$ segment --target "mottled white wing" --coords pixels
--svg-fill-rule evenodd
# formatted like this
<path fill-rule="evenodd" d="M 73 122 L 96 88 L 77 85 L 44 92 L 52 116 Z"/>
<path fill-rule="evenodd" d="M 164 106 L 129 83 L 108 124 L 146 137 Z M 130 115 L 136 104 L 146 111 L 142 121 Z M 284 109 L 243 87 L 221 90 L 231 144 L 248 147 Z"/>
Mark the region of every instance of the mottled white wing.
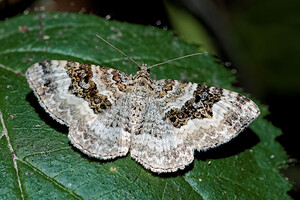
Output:
<path fill-rule="evenodd" d="M 69 128 L 69 132 L 68 136 L 73 145 L 88 155 L 103 159 L 107 159 L 116 157 L 126 155 L 129 149 L 130 143 L 130 137 L 128 132 L 124 130 L 122 124 L 128 121 L 128 105 L 122 105 L 127 102 L 121 100 L 126 97 L 125 93 L 128 75 L 118 70 L 92 65 L 86 65 L 75 62 L 61 61 L 52 60 L 38 63 L 29 68 L 26 73 L 27 79 L 30 86 L 34 91 L 41 105 L 54 119 L 63 124 L 66 124 Z"/>
<path fill-rule="evenodd" d="M 132 137 L 131 152 L 131 156 L 145 167 L 155 172 L 173 172 L 183 168 L 194 160 L 194 150 L 206 150 L 204 149 L 215 147 L 228 141 L 234 137 L 252 122 L 259 114 L 259 109 L 252 101 L 237 93 L 223 89 L 215 88 L 188 82 L 184 82 L 173 80 L 160 80 L 153 83 L 153 97 L 150 93 L 149 98 L 145 104 L 146 106 L 141 125 L 138 130 L 133 133 Z"/>
<path fill-rule="evenodd" d="M 255 103 L 249 99 L 235 92 L 223 89 L 201 85 L 194 83 L 171 80 L 160 80 L 155 83 L 155 88 L 157 96 L 157 101 L 160 106 L 161 111 L 164 113 L 163 117 L 167 119 L 167 123 L 173 124 L 172 130 L 176 136 L 191 143 L 196 150 L 203 150 L 214 147 L 227 142 L 236 136 L 256 118 L 260 113 L 259 109 Z"/>
<path fill-rule="evenodd" d="M 146 168 L 151 170 L 151 171 L 160 173 L 163 172 L 173 172 L 178 170 L 179 168 L 182 169 L 188 164 L 192 162 L 194 158 L 194 150 L 193 146 L 190 142 L 185 139 L 174 134 L 174 127 L 164 118 L 162 113 L 155 99 L 150 98 L 147 104 L 145 111 L 142 124 L 138 132 L 133 134 L 133 135 L 130 153 L 132 158 L 133 158 L 140 163 Z"/>
<path fill-rule="evenodd" d="M 194 150 L 206 150 L 204 149 L 215 147 L 228 141 L 234 137 L 253 121 L 259 114 L 259 109 L 253 102 L 240 94 L 223 89 L 205 86 L 193 83 L 170 80 L 158 80 L 153 85 L 155 96 L 149 99 L 142 124 L 138 133 L 133 135 L 131 150 L 131 156 L 139 162 L 145 167 L 155 172 L 173 172 L 183 168 L 194 160 Z"/>

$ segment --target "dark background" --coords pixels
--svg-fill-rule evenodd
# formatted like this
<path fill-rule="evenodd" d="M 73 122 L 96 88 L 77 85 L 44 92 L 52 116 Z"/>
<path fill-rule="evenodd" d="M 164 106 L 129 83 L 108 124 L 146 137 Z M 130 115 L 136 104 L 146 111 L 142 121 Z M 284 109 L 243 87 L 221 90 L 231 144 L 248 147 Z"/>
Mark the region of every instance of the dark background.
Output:
<path fill-rule="evenodd" d="M 288 193 L 295 199 L 300 199 L 300 167 L 299 160 L 300 156 L 298 127 L 300 110 L 298 104 L 300 100 L 300 68 L 299 64 L 300 52 L 300 28 L 300 6 L 297 1 L 289 0 L 282 1 L 278 0 L 187 0 L 167 1 L 153 0 L 149 1 L 133 0 L 111 0 L 107 1 L 85 0 L 56 0 L 0 0 L 0 20 L 35 11 L 70 11 L 97 15 L 108 19 L 155 26 L 160 28 L 173 30 L 177 35 L 187 41 L 200 44 L 200 50 L 205 50 L 218 56 L 221 62 L 232 70 L 237 72 L 236 86 L 249 93 L 263 104 L 268 105 L 270 113 L 267 117 L 272 123 L 283 131 L 283 135 L 277 138 L 288 154 L 291 159 L 289 165 L 280 171 L 288 177 L 295 189 Z"/>

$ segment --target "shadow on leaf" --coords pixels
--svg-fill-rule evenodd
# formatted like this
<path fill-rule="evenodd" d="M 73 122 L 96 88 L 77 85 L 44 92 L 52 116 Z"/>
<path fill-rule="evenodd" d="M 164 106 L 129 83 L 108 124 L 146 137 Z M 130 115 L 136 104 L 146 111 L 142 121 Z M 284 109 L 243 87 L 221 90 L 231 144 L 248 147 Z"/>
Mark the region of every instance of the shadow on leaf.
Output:
<path fill-rule="evenodd" d="M 251 129 L 247 128 L 241 133 L 239 135 L 228 142 L 219 146 L 218 147 L 209 149 L 205 151 L 200 152 L 196 151 L 195 154 L 195 159 L 201 160 L 203 161 L 211 159 L 219 159 L 233 156 L 239 154 L 239 153 L 251 148 L 260 142 L 259 138 Z"/>
<path fill-rule="evenodd" d="M 26 99 L 35 110 L 36 114 L 37 112 L 38 114 L 42 121 L 43 121 L 48 125 L 50 126 L 57 131 L 60 132 L 67 134 L 68 134 L 68 127 L 64 125 L 61 124 L 55 120 L 46 112 L 44 108 L 41 107 L 40 102 L 39 104 L 37 97 L 33 94 L 35 93 L 31 92 L 26 96 Z"/>

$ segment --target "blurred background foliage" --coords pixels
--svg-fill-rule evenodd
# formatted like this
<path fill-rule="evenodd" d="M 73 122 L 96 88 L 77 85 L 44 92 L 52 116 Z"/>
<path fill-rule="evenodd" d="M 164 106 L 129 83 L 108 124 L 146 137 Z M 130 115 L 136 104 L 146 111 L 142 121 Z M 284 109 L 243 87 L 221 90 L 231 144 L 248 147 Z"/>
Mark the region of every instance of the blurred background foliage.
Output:
<path fill-rule="evenodd" d="M 62 0 L 58 1 L 50 0 L 0 0 L 0 21 L 14 16 L 35 11 L 70 11 L 97 15 L 107 19 L 154 26 L 164 29 L 171 29 L 178 36 L 189 42 L 199 44 L 199 50 L 213 53 L 224 66 L 230 68 L 237 76 L 236 86 L 241 88 L 263 103 L 269 106 L 270 114 L 268 118 L 273 124 L 282 129 L 284 134 L 277 139 L 285 148 L 291 159 L 290 165 L 282 171 L 294 185 L 295 189 L 289 193 L 292 197 L 300 199 L 299 191 L 300 185 L 300 169 L 299 164 L 300 152 L 298 147 L 299 137 L 297 130 L 298 119 L 297 115 L 300 111 L 298 104 L 300 97 L 300 68 L 299 64 L 300 42 L 300 3 L 295 0 L 266 0 L 262 1 L 254 0 L 190 0 L 162 1 L 158 0 L 146 1 L 131 0 L 126 1 L 118 0 L 103 1 L 89 0 Z"/>

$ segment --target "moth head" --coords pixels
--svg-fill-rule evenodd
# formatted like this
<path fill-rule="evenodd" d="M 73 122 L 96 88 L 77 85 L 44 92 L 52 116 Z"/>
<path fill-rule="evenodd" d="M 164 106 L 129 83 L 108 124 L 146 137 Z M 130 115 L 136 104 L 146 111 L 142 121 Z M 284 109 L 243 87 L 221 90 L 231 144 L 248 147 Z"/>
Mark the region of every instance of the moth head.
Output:
<path fill-rule="evenodd" d="M 145 72 L 149 74 L 150 73 L 150 69 L 148 65 L 144 63 L 142 65 L 138 66 L 138 71 L 144 72 L 145 74 Z"/>

